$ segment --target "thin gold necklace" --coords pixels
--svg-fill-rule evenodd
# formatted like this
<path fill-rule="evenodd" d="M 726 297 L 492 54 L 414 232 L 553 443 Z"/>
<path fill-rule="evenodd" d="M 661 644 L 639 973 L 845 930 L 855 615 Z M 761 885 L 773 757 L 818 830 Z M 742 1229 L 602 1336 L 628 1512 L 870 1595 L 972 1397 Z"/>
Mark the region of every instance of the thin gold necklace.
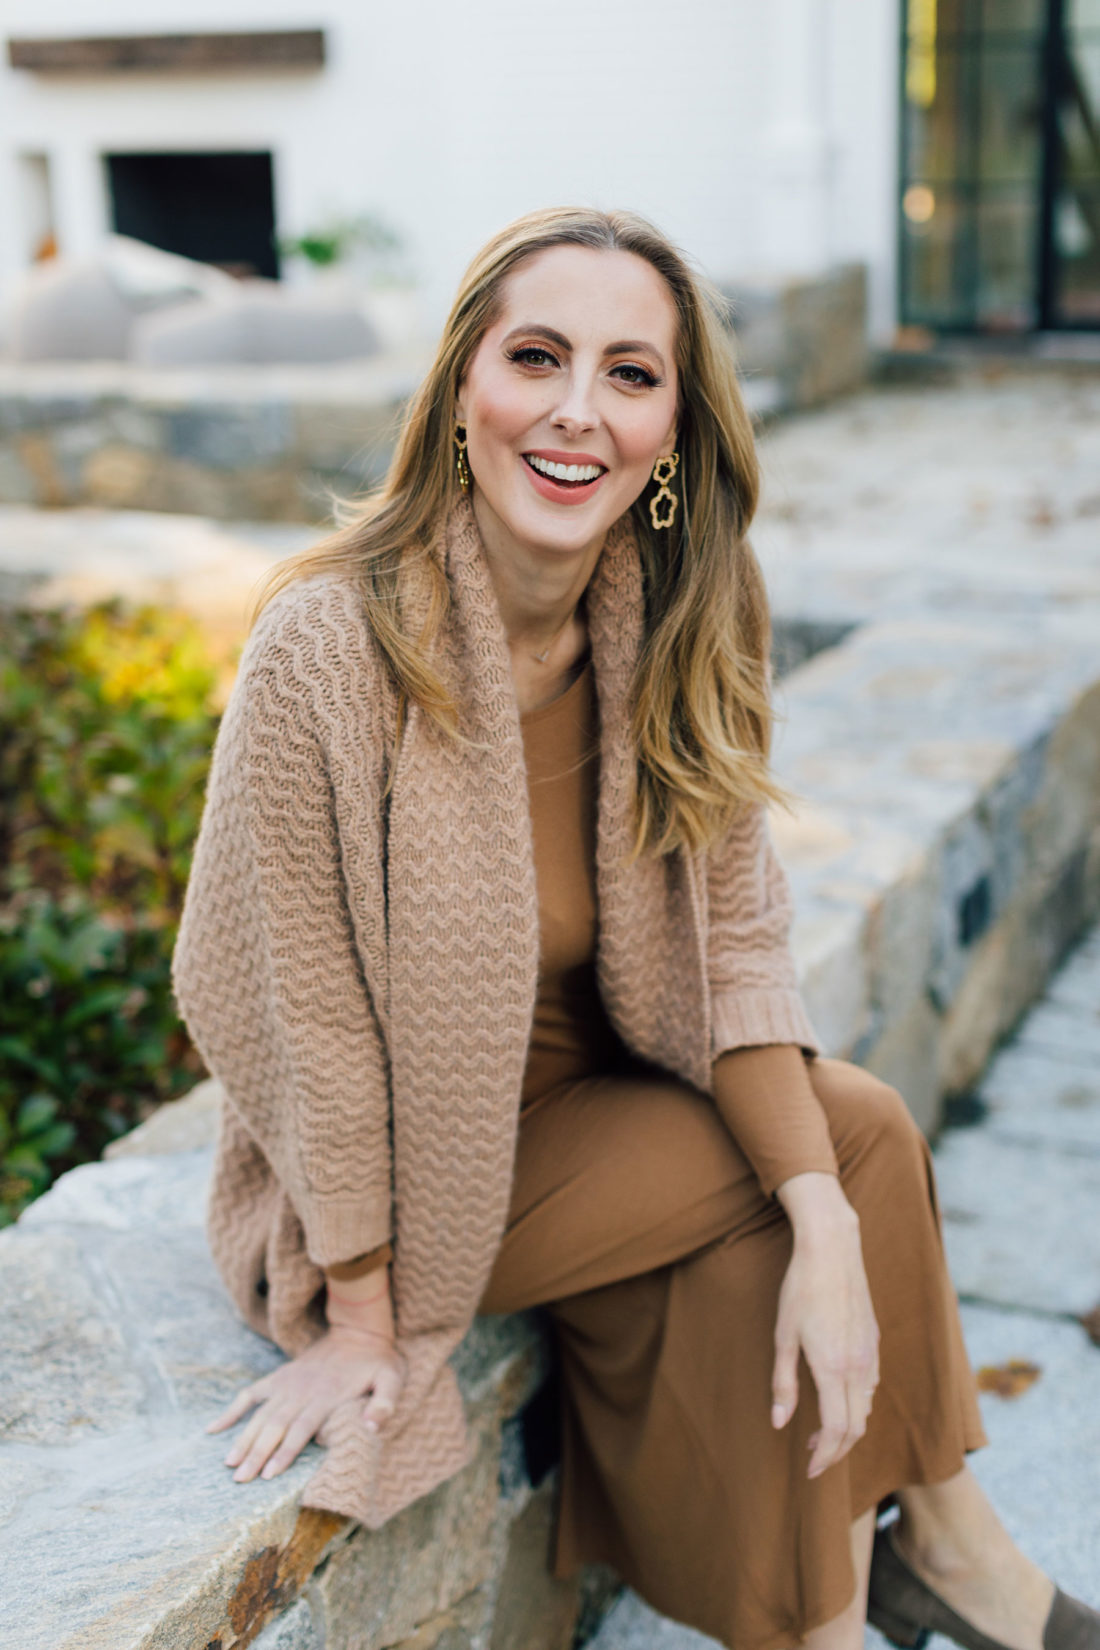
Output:
<path fill-rule="evenodd" d="M 525 649 L 533 659 L 540 663 L 545 663 L 551 650 L 574 617 L 576 609 L 569 616 L 542 653 L 537 653 L 529 648 Z"/>

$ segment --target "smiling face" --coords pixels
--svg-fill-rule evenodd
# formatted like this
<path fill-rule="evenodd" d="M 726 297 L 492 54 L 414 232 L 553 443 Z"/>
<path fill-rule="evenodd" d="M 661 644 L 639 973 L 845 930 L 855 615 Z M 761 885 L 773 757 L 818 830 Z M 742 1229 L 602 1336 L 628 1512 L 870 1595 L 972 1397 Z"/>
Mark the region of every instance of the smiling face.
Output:
<path fill-rule="evenodd" d="M 466 426 L 475 511 L 484 537 L 539 553 L 579 552 L 601 544 L 610 525 L 628 509 L 648 483 L 655 461 L 675 448 L 678 388 L 676 362 L 677 317 L 668 287 L 650 263 L 633 253 L 560 244 L 529 257 L 507 278 L 500 313 L 482 338 L 460 386 L 455 416 Z"/>

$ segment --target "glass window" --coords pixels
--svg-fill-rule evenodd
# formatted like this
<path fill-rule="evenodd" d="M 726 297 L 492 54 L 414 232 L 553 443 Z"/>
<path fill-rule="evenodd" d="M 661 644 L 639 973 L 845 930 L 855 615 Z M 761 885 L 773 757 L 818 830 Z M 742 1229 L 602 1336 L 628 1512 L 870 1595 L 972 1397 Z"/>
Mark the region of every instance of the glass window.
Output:
<path fill-rule="evenodd" d="M 1035 34 L 1044 31 L 1046 24 L 1046 0 L 981 0 L 980 24 L 985 35 L 1024 32 Z"/>
<path fill-rule="evenodd" d="M 917 216 L 903 215 L 902 243 L 907 319 L 924 325 L 953 327 L 973 324 L 966 296 L 965 263 L 967 255 L 966 214 L 956 192 L 936 185 L 914 184 L 906 191 L 911 203 L 917 190 L 926 191 Z"/>
<path fill-rule="evenodd" d="M 1062 192 L 1055 203 L 1054 235 L 1058 266 L 1058 298 L 1059 320 L 1068 325 L 1100 327 L 1100 187 L 1089 191 Z"/>
<path fill-rule="evenodd" d="M 1063 179 L 1100 181 L 1100 37 L 1095 41 L 1068 41 L 1067 72 L 1059 112 L 1059 120 L 1062 138 Z"/>
<path fill-rule="evenodd" d="M 969 26 L 974 0 L 937 0 L 924 0 L 924 29 L 941 38 L 955 36 L 966 31 Z M 914 6 L 914 0 L 909 0 L 911 17 L 920 6 L 920 0 Z"/>
<path fill-rule="evenodd" d="M 932 326 L 1020 331 L 1039 326 L 1100 326 L 1100 0 L 905 0 L 899 244 L 903 321 Z"/>
<path fill-rule="evenodd" d="M 987 330 L 1015 332 L 1032 328 L 1038 323 L 1035 278 L 1038 220 L 1037 201 L 1032 193 L 1018 194 L 1014 191 L 999 198 L 983 198 L 976 208 L 977 269 L 976 321 Z"/>
<path fill-rule="evenodd" d="M 1029 182 L 1037 178 L 1041 164 L 1042 114 L 1041 54 L 1031 46 L 1011 47 L 989 45 L 981 52 L 979 82 L 979 169 L 983 180 Z"/>
<path fill-rule="evenodd" d="M 965 88 L 962 77 L 970 63 L 959 50 L 942 48 L 937 54 L 934 78 L 921 88 L 922 101 L 906 97 L 906 138 L 909 174 L 925 178 L 953 179 L 969 169 Z"/>

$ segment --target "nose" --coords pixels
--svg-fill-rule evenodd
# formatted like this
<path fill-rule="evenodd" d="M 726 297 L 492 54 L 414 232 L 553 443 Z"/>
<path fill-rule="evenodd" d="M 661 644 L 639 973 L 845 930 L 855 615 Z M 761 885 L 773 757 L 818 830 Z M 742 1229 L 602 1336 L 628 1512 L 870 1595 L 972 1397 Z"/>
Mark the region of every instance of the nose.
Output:
<path fill-rule="evenodd" d="M 562 396 L 550 417 L 550 423 L 572 439 L 595 428 L 600 421 L 595 402 L 595 386 L 589 375 L 574 371 L 569 374 Z"/>

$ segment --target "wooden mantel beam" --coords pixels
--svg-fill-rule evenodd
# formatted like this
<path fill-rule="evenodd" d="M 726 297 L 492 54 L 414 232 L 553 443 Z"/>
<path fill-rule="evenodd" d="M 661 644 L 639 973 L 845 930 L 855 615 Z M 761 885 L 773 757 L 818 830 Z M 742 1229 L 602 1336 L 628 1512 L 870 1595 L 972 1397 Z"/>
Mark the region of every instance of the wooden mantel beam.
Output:
<path fill-rule="evenodd" d="M 288 31 L 138 35 L 74 38 L 11 38 L 7 43 L 10 67 L 46 74 L 170 71 L 189 73 L 316 68 L 325 65 L 324 30 L 314 29 Z"/>

